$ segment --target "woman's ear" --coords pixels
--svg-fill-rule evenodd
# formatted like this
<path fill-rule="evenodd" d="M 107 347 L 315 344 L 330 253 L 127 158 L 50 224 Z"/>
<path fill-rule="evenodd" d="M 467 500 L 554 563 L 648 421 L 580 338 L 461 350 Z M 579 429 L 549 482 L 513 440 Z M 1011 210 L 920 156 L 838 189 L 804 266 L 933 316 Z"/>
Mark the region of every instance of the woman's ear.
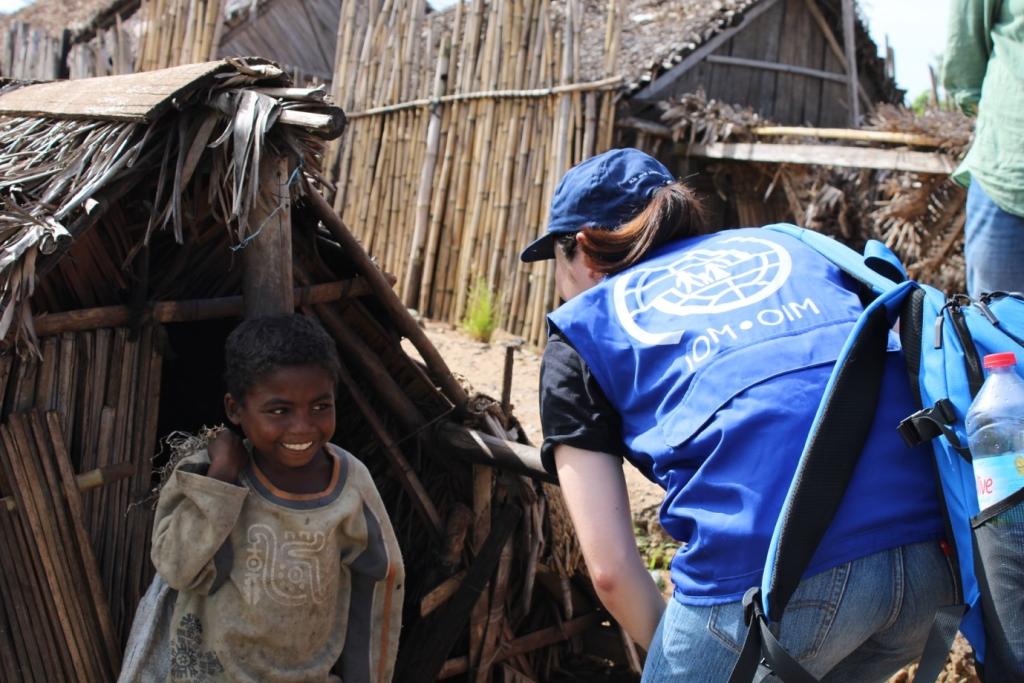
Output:
<path fill-rule="evenodd" d="M 606 274 L 600 271 L 596 268 L 594 260 L 586 253 L 582 246 L 584 240 L 583 231 L 575 233 L 576 244 L 577 244 L 576 252 L 579 258 L 581 258 L 591 285 L 599 283 L 605 279 Z"/>
<path fill-rule="evenodd" d="M 224 394 L 224 407 L 225 413 L 230 422 L 235 425 L 240 427 L 241 419 L 241 404 L 229 393 Z"/>

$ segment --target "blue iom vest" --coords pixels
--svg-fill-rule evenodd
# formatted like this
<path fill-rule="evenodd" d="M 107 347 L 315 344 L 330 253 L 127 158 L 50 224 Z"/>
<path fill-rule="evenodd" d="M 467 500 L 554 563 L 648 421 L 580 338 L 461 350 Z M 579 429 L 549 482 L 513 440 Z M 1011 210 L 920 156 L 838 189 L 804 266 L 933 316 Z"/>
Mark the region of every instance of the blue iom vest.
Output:
<path fill-rule="evenodd" d="M 584 360 L 622 420 L 623 437 L 630 461 L 667 491 L 660 518 L 664 529 L 683 545 L 671 564 L 677 599 L 690 604 L 712 604 L 739 599 L 747 588 L 759 584 L 773 528 L 833 365 L 863 307 L 852 280 L 815 251 L 788 235 L 749 227 L 665 244 L 642 262 L 570 300 L 548 316 L 550 324 L 562 332 Z M 896 335 L 890 335 L 887 375 L 878 417 L 846 496 L 807 573 L 813 573 L 886 548 L 940 536 L 941 523 L 927 451 L 915 452 L 903 445 L 894 424 L 914 410 Z"/>

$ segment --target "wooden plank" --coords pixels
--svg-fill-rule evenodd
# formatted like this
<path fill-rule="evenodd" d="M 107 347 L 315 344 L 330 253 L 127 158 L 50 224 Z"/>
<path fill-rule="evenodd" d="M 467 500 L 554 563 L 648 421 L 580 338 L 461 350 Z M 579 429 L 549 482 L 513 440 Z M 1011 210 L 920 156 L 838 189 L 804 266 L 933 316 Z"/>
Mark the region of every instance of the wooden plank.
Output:
<path fill-rule="evenodd" d="M 687 155 L 709 158 L 775 163 L 790 163 L 858 168 L 866 168 L 947 175 L 957 167 L 955 161 L 943 154 L 901 150 L 877 149 L 830 145 L 796 145 L 757 143 L 713 143 L 707 145 L 693 144 L 686 147 Z"/>
<path fill-rule="evenodd" d="M 757 19 L 750 31 L 734 39 L 735 45 L 730 56 L 740 58 L 753 58 L 768 62 L 778 63 L 781 35 L 784 29 L 784 5 L 780 3 Z M 764 70 L 752 77 L 747 97 L 744 101 L 766 117 L 773 116 L 774 98 L 778 73 L 770 70 Z"/>
<path fill-rule="evenodd" d="M 737 24 L 717 34 L 707 41 L 670 69 L 662 74 L 630 99 L 642 102 L 654 102 L 664 99 L 674 92 L 674 82 L 691 68 L 702 61 L 734 36 L 748 27 L 756 18 L 770 9 L 776 4 L 779 0 L 764 0 L 746 12 Z"/>
<path fill-rule="evenodd" d="M 826 127 L 849 127 L 849 110 L 846 103 L 846 83 L 822 82 L 821 94 L 819 101 L 819 116 L 816 125 Z M 825 69 L 832 71 L 839 69 L 841 65 L 837 57 L 829 49 L 823 49 L 823 64 Z"/>
<path fill-rule="evenodd" d="M 773 108 L 776 121 L 786 124 L 797 125 L 806 123 L 803 118 L 804 102 L 808 83 L 806 78 L 793 74 L 780 72 L 777 76 L 777 83 Z M 806 33 L 809 28 L 809 19 L 801 0 L 785 0 L 785 9 L 784 24 L 788 39 L 781 42 L 778 62 L 794 65 L 804 65 L 806 60 L 805 51 Z"/>
<path fill-rule="evenodd" d="M 130 463 L 120 463 L 84 472 L 75 476 L 75 480 L 78 491 L 85 492 L 104 485 L 118 481 L 131 476 L 134 472 L 134 466 Z M 18 507 L 14 495 L 0 498 L 0 506 L 13 513 Z M 80 517 L 85 519 L 84 514 Z"/>
<path fill-rule="evenodd" d="M 830 73 L 842 72 L 836 68 L 828 68 L 825 58 L 826 49 L 823 38 L 813 25 L 812 19 L 804 6 L 794 0 L 794 8 L 801 12 L 800 24 L 802 28 L 800 44 L 800 64 L 807 67 Z M 801 113 L 800 122 L 804 124 L 816 125 L 820 123 L 821 92 L 826 85 L 831 85 L 835 87 L 836 83 L 827 79 L 804 80 L 804 96 L 801 102 Z"/>
<path fill-rule="evenodd" d="M 152 121 L 170 105 L 172 99 L 180 99 L 191 92 L 207 85 L 216 74 L 235 70 L 226 61 L 218 61 L 186 65 L 162 70 L 96 78 L 49 82 L 23 87 L 0 96 L 0 114 L 23 116 L 43 116 L 61 118 L 82 118 L 142 122 Z"/>
<path fill-rule="evenodd" d="M 850 115 L 850 125 L 854 127 L 858 126 L 860 121 L 860 110 L 858 96 L 858 71 L 856 55 L 855 21 L 853 0 L 842 0 L 842 12 L 844 47 L 844 54 L 847 61 L 848 89 L 848 100 Z"/>
<path fill-rule="evenodd" d="M 463 415 L 469 398 L 460 383 L 456 380 L 442 357 L 393 290 L 390 283 L 325 199 L 316 189 L 307 187 L 304 196 L 305 201 L 344 250 L 347 257 L 351 259 L 356 269 L 367 281 L 383 307 L 400 333 L 411 341 L 425 362 L 432 377 L 455 407 L 455 416 Z"/>
<path fill-rule="evenodd" d="M 774 71 L 843 83 L 847 81 L 844 75 L 829 72 L 816 69 L 781 63 L 719 55 L 710 55 L 706 60 L 711 63 L 743 67 L 754 69 Z"/>

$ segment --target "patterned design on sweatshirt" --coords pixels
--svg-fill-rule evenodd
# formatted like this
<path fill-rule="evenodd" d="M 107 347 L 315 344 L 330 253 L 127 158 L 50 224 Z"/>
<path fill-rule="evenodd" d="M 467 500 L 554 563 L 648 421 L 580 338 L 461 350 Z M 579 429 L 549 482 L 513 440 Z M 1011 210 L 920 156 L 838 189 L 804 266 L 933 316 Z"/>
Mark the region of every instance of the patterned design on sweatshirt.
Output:
<path fill-rule="evenodd" d="M 223 667 L 215 653 L 202 650 L 203 632 L 202 623 L 195 614 L 186 614 L 180 621 L 171 644 L 171 680 L 177 683 L 202 683 L 223 672 Z"/>

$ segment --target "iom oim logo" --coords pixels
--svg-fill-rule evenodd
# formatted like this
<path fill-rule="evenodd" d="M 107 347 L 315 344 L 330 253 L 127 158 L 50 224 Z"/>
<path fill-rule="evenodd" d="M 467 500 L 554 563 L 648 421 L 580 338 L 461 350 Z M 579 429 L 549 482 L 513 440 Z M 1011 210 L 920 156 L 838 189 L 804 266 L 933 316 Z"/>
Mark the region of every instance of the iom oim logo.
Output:
<path fill-rule="evenodd" d="M 789 253 L 776 243 L 753 237 L 733 237 L 715 241 L 713 246 L 695 248 L 687 251 L 667 265 L 637 269 L 617 279 L 613 293 L 615 309 L 620 322 L 629 334 L 642 343 L 653 345 L 678 343 L 687 327 L 685 319 L 690 316 L 712 316 L 740 309 L 764 300 L 778 291 L 787 280 L 792 270 L 792 261 Z"/>

